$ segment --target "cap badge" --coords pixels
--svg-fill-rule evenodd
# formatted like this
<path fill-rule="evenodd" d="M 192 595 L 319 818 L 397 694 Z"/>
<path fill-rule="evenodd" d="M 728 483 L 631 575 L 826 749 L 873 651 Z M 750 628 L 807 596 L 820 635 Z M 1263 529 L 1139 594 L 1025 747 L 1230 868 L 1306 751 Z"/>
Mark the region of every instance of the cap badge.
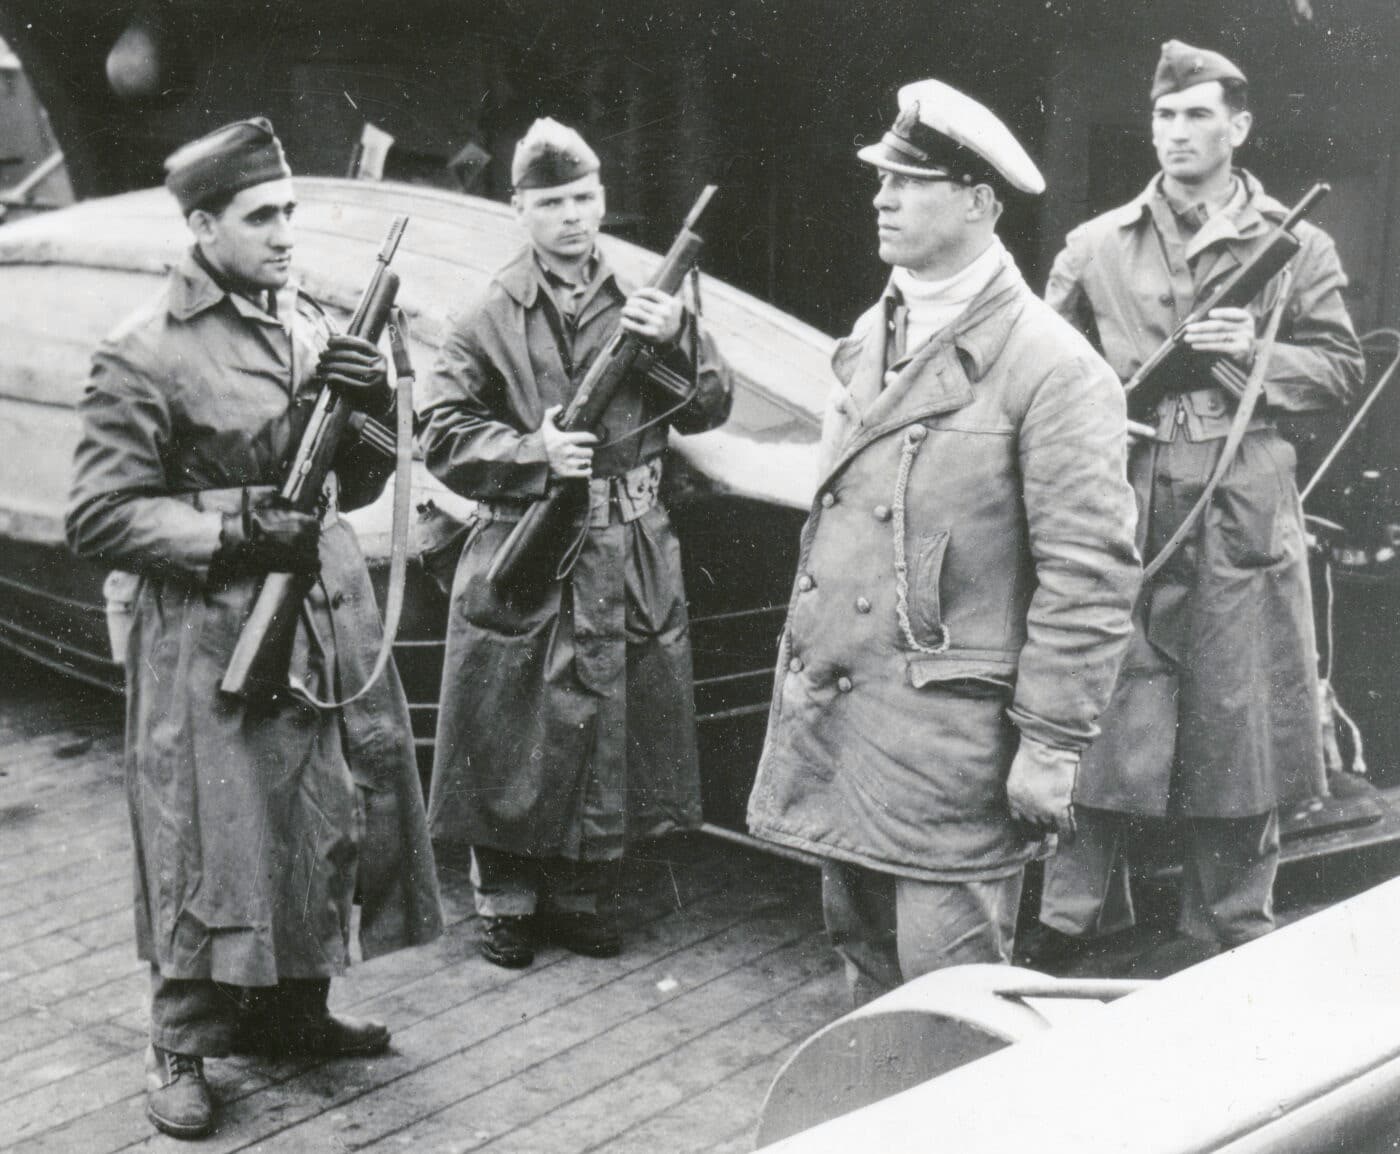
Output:
<path fill-rule="evenodd" d="M 920 103 L 916 100 L 904 107 L 900 112 L 892 130 L 898 135 L 907 139 L 911 137 L 920 121 Z"/>

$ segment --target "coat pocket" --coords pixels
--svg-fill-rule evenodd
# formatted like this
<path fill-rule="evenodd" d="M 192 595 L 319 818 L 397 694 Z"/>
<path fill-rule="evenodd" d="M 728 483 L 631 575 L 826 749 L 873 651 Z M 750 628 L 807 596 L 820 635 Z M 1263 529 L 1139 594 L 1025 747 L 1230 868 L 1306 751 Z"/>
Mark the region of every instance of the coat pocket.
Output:
<path fill-rule="evenodd" d="M 1242 445 L 1239 457 L 1216 491 L 1213 501 L 1213 521 L 1221 539 L 1226 560 L 1234 567 L 1244 569 L 1268 567 L 1286 559 L 1290 553 L 1287 523 L 1293 513 L 1293 476 L 1295 457 L 1292 447 L 1281 440 L 1258 438 L 1255 443 Z"/>
<path fill-rule="evenodd" d="M 907 614 L 902 614 L 901 629 L 908 647 L 920 651 L 946 649 L 948 639 L 941 615 L 941 575 L 949 538 L 948 530 L 937 531 L 913 537 L 906 543 L 907 567 Z"/>
<path fill-rule="evenodd" d="M 908 663 L 908 674 L 911 685 L 918 690 L 930 686 L 964 696 L 982 698 L 988 697 L 1009 698 L 1014 689 L 1016 668 L 1014 660 L 982 660 L 960 657 L 911 659 Z"/>

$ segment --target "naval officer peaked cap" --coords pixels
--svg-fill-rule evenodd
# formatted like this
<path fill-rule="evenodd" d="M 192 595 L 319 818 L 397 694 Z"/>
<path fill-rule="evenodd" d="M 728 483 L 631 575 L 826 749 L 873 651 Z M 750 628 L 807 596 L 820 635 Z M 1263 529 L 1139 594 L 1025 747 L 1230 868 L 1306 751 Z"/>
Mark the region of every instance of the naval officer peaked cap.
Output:
<path fill-rule="evenodd" d="M 227 124 L 176 150 L 164 162 L 166 173 L 165 183 L 185 215 L 224 195 L 230 195 L 265 182 L 291 177 L 292 173 L 285 159 L 281 145 L 268 119 L 259 117 Z"/>
<path fill-rule="evenodd" d="M 566 184 L 600 170 L 599 158 L 578 132 L 550 118 L 542 118 L 535 121 L 526 134 L 516 145 L 512 165 L 512 184 L 515 190 L 550 188 Z"/>
<path fill-rule="evenodd" d="M 878 168 L 916 177 L 954 175 L 969 185 L 991 178 L 1028 194 L 1040 194 L 1046 182 L 1035 164 L 1003 122 L 981 103 L 935 78 L 908 84 L 898 92 L 899 116 L 880 142 L 861 149 L 857 158 Z"/>
<path fill-rule="evenodd" d="M 1237 81 L 1246 84 L 1246 78 L 1242 71 L 1226 57 L 1216 52 L 1193 47 L 1177 40 L 1164 42 L 1154 77 L 1150 97 L 1154 102 L 1163 95 L 1179 92 L 1196 85 L 1213 81 Z"/>

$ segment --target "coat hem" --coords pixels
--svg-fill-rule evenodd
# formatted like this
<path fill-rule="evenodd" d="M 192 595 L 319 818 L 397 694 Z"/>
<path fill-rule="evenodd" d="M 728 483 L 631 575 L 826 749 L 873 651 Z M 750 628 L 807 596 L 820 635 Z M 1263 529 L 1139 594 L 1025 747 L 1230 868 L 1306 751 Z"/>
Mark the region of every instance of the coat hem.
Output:
<path fill-rule="evenodd" d="M 998 880 L 1020 872 L 1035 855 L 1034 847 L 1029 847 L 1011 861 L 980 867 L 929 868 L 880 858 L 864 852 L 766 828 L 750 826 L 750 832 L 756 837 L 822 857 L 851 863 L 878 872 L 925 881 L 948 883 Z"/>

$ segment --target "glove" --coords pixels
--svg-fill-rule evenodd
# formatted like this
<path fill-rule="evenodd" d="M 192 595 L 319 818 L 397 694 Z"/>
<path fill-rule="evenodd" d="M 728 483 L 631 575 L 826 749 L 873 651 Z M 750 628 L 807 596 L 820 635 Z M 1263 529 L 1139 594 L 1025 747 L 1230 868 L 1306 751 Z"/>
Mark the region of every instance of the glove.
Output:
<path fill-rule="evenodd" d="M 1078 752 L 1053 748 L 1022 735 L 1007 781 L 1007 798 L 1012 817 L 1042 832 L 1052 829 L 1066 842 L 1073 840 L 1075 829 L 1072 800 L 1079 761 Z"/>
<path fill-rule="evenodd" d="M 319 519 L 312 515 L 274 507 L 251 509 L 245 507 L 241 512 L 224 513 L 220 536 L 220 544 L 211 565 L 227 573 L 242 575 L 259 575 L 271 572 L 285 572 L 306 575 L 319 574 Z"/>
<path fill-rule="evenodd" d="M 393 394 L 388 384 L 386 360 L 376 346 L 367 340 L 346 334 L 332 335 L 318 362 L 317 373 L 325 383 L 338 387 L 352 407 L 367 413 L 382 413 L 392 404 Z"/>

